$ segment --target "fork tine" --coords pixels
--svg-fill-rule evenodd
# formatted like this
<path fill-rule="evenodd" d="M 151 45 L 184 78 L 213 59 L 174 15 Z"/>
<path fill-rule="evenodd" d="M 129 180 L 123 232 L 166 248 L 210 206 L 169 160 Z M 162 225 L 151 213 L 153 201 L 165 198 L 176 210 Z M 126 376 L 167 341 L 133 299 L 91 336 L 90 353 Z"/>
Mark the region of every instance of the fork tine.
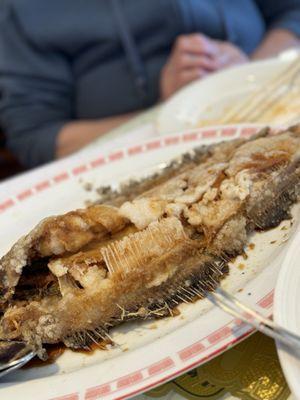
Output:
<path fill-rule="evenodd" d="M 35 356 L 35 352 L 31 351 L 28 353 L 27 353 L 21 357 L 13 361 L 6 364 L 1 364 L 0 367 L 0 372 L 1 372 L 5 370 L 15 366 L 19 364 L 24 362 L 25 360 L 26 362 L 28 361 Z"/>
<path fill-rule="evenodd" d="M 31 352 L 26 355 L 12 363 L 11 363 L 10 367 L 4 369 L 0 369 L 0 378 L 1 378 L 9 373 L 18 369 L 25 365 L 28 362 L 35 356 L 35 352 Z"/>
<path fill-rule="evenodd" d="M 244 121 L 247 119 L 252 119 L 251 117 L 252 113 L 256 113 L 260 105 L 265 103 L 266 99 L 267 99 L 284 84 L 289 82 L 299 71 L 299 55 L 295 60 L 289 64 L 287 68 L 279 74 L 270 80 L 268 84 L 263 87 L 256 90 L 247 98 L 236 106 L 231 109 L 220 121 L 221 125 L 222 124 L 233 122 L 237 119 L 240 121 Z"/>
<path fill-rule="evenodd" d="M 0 373 L 6 370 L 16 366 L 23 362 L 23 360 L 27 360 L 29 356 L 31 359 L 35 353 L 33 352 L 32 348 L 28 346 L 25 342 L 17 341 L 0 341 Z"/>

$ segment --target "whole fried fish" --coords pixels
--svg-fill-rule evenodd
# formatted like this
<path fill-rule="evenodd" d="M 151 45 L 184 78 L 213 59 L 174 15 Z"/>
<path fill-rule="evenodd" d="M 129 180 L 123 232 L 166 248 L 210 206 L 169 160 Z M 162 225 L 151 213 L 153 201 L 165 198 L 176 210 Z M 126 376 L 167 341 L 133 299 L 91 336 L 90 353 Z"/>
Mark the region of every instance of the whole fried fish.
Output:
<path fill-rule="evenodd" d="M 299 199 L 300 183 L 300 125 L 272 136 L 267 129 L 251 139 L 230 141 L 200 149 L 172 163 L 163 172 L 141 182 L 132 182 L 124 186 L 119 192 L 105 191 L 103 199 L 108 204 L 96 204 L 88 208 L 45 219 L 27 235 L 20 239 L 0 261 L 0 340 L 22 340 L 31 344 L 42 353 L 43 344 L 63 342 L 67 346 L 73 348 L 85 348 L 103 339 L 111 327 L 129 319 L 150 318 L 172 315 L 172 309 L 182 302 L 190 301 L 207 290 L 214 290 L 228 270 L 228 261 L 242 252 L 251 233 L 256 230 L 264 230 L 277 226 L 281 221 L 290 217 L 290 208 Z"/>

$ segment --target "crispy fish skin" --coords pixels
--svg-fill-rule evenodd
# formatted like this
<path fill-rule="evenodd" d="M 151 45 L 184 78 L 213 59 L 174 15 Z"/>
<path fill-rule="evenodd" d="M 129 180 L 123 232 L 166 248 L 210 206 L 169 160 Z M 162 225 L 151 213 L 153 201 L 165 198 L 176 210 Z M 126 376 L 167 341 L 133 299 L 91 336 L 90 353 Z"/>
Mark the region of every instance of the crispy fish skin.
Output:
<path fill-rule="evenodd" d="M 130 181 L 122 183 L 120 189 L 116 190 L 113 190 L 109 187 L 101 187 L 97 189 L 97 191 L 100 197 L 96 203 L 101 204 L 108 204 L 119 207 L 126 201 L 130 201 L 142 194 L 149 191 L 155 187 L 164 183 L 168 180 L 181 173 L 189 170 L 197 165 L 206 161 L 209 157 L 214 156 L 220 161 L 226 157 L 228 157 L 235 148 L 246 142 L 246 139 L 239 138 L 228 142 L 228 141 L 210 145 L 202 145 L 195 148 L 174 159 L 165 166 L 161 171 L 157 172 L 143 179 L 131 179 Z M 262 129 L 248 140 L 254 140 L 260 137 L 264 137 L 268 135 L 271 130 L 267 127 Z"/>
<path fill-rule="evenodd" d="M 70 217 L 60 216 L 58 220 L 85 216 L 89 220 L 87 232 L 94 233 L 83 240 L 81 227 L 77 242 L 74 225 L 70 231 L 75 235 L 71 245 L 58 227 L 57 220 L 49 220 L 38 233 L 32 235 L 19 268 L 10 278 L 8 260 L 15 260 L 15 249 L 1 260 L 2 274 L 2 286 L 6 291 L 2 297 L 4 312 L 0 327 L 0 337 L 8 339 L 23 339 L 37 345 L 62 341 L 69 347 L 84 347 L 93 341 L 102 339 L 110 327 L 128 319 L 147 318 L 172 314 L 172 309 L 182 302 L 187 302 L 202 293 L 199 289 L 212 290 L 218 285 L 221 278 L 220 270 L 227 272 L 227 261 L 242 252 L 250 233 L 257 229 L 266 229 L 276 226 L 283 219 L 288 218 L 291 205 L 298 200 L 300 184 L 300 129 L 296 127 L 275 136 L 256 137 L 251 141 L 229 142 L 210 149 L 209 157 L 202 157 L 201 162 L 186 169 L 179 169 L 177 173 L 155 185 L 117 209 L 100 205 L 96 210 L 97 217 L 90 221 L 85 211 L 75 212 Z M 45 267 L 55 279 L 59 294 L 43 296 L 39 299 L 18 300 L 13 293 L 23 268 L 36 257 L 43 257 Z M 51 240 L 45 240 L 45 233 L 52 232 Z M 56 246 L 48 245 L 54 242 Z"/>

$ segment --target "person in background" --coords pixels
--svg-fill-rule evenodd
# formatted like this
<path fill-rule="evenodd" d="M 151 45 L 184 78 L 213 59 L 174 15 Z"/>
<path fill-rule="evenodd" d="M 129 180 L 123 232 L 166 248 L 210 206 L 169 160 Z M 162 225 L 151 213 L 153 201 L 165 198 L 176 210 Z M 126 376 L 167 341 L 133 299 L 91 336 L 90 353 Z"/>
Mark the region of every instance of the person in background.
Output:
<path fill-rule="evenodd" d="M 6 135 L 8 148 L 29 168 L 70 154 L 109 130 L 124 122 L 136 112 L 168 98 L 183 86 L 197 79 L 203 78 L 223 68 L 247 62 L 251 59 L 260 59 L 273 56 L 290 47 L 299 45 L 300 29 L 300 0 L 50 0 L 0 0 L 0 123 Z"/>

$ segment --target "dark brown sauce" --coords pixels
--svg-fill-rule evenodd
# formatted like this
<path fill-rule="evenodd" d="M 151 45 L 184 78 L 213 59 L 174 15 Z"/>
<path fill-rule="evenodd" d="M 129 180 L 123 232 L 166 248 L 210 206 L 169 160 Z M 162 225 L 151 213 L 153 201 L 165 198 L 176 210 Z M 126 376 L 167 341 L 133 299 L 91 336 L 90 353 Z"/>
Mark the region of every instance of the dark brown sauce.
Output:
<path fill-rule="evenodd" d="M 54 363 L 59 356 L 63 354 L 66 349 L 66 348 L 62 343 L 58 343 L 60 344 L 48 345 L 45 346 L 48 356 L 47 360 L 43 361 L 36 356 L 23 367 L 21 367 L 26 369 L 31 368 L 41 367 Z"/>
<path fill-rule="evenodd" d="M 64 344 L 60 343 L 59 344 L 47 345 L 45 346 L 48 356 L 47 360 L 43 361 L 37 357 L 35 357 L 26 364 L 23 368 L 32 368 L 43 367 L 52 364 L 64 353 L 67 348 Z M 112 345 L 112 341 L 106 340 L 108 341 L 103 341 L 97 344 L 95 343 L 91 344 L 88 349 L 73 349 L 71 350 L 77 353 L 82 353 L 86 355 L 92 355 L 95 351 L 100 350 L 106 350 L 108 345 Z"/>
<path fill-rule="evenodd" d="M 78 353 L 82 353 L 86 355 L 92 355 L 95 351 L 102 350 L 107 350 L 108 346 L 113 346 L 113 342 L 109 340 L 105 340 L 98 343 L 91 343 L 93 344 L 89 345 L 89 349 L 72 349 L 72 351 Z"/>

